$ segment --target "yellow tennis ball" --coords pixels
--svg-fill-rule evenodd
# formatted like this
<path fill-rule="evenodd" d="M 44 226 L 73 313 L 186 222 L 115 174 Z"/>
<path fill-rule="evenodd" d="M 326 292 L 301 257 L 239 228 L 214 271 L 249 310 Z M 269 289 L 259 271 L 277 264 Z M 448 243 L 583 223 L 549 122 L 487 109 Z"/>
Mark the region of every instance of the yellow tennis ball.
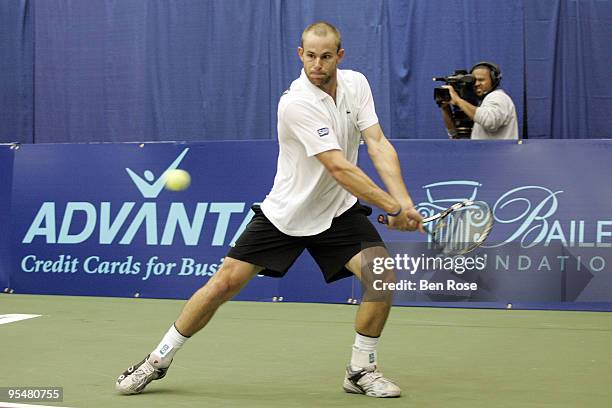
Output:
<path fill-rule="evenodd" d="M 172 169 L 174 170 L 169 170 L 164 173 L 165 184 L 165 188 L 172 191 L 180 191 L 184 190 L 189 187 L 191 182 L 191 178 L 190 174 L 186 171 L 181 169 Z"/>

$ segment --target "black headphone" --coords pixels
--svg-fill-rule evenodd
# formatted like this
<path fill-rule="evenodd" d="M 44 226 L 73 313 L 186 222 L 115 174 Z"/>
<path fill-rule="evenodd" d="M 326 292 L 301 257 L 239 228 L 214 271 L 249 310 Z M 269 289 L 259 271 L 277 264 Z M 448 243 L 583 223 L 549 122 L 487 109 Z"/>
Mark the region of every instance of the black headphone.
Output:
<path fill-rule="evenodd" d="M 477 68 L 483 66 L 489 69 L 492 82 L 492 90 L 496 89 L 499 85 L 502 78 L 502 74 L 500 69 L 498 65 L 487 61 L 481 61 L 476 64 L 471 68 L 470 73 L 472 73 Z"/>

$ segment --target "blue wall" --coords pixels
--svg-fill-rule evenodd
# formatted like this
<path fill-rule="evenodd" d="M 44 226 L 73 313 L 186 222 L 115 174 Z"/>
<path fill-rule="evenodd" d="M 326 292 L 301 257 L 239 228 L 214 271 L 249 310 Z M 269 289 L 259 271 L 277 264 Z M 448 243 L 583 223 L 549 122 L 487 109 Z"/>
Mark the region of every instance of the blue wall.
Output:
<path fill-rule="evenodd" d="M 296 50 L 303 27 L 320 18 L 336 24 L 342 32 L 347 55 L 342 66 L 365 72 L 371 83 L 379 116 L 388 137 L 396 139 L 446 138 L 437 108 L 432 101 L 432 77 L 445 75 L 484 59 L 500 63 L 504 76 L 503 84 L 516 103 L 520 120 L 528 119 L 530 138 L 610 138 L 612 126 L 612 86 L 608 77 L 612 59 L 612 1 L 579 0 L 501 0 L 497 1 L 343 0 L 282 1 L 278 0 L 89 1 L 51 0 L 40 1 L 6 0 L 0 4 L 0 141 L 30 143 L 107 141 L 214 140 L 275 139 L 277 98 L 300 72 Z"/>

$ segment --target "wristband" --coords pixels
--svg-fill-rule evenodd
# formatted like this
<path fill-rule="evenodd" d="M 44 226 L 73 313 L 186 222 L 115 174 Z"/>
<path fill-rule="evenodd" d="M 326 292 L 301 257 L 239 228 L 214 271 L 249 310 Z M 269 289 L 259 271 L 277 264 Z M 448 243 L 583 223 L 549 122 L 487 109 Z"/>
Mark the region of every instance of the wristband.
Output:
<path fill-rule="evenodd" d="M 395 217 L 399 215 L 402 211 L 401 205 L 400 208 L 397 212 L 393 213 L 391 213 L 387 212 L 387 215 L 391 217 Z"/>

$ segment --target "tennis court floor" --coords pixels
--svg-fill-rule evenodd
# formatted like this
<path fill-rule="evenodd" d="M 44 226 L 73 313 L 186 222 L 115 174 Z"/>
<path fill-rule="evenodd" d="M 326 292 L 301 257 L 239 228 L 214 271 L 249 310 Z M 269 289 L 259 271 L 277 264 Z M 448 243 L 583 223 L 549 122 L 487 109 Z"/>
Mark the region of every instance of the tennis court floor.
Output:
<path fill-rule="evenodd" d="M 609 407 L 612 402 L 612 313 L 424 308 L 394 307 L 379 347 L 381 370 L 403 388 L 403 398 L 382 401 L 363 396 L 345 394 L 341 388 L 344 367 L 348 360 L 354 336 L 353 319 L 357 306 L 287 303 L 231 302 L 222 307 L 209 326 L 189 341 L 177 356 L 165 379 L 151 383 L 142 395 L 122 396 L 114 392 L 114 379 L 130 365 L 138 361 L 155 346 L 182 308 L 183 300 L 131 299 L 0 294 L 0 314 L 37 314 L 43 316 L 0 325 L 0 386 L 64 386 L 64 402 L 32 402 L 27 404 L 72 407 L 383 407 Z"/>

